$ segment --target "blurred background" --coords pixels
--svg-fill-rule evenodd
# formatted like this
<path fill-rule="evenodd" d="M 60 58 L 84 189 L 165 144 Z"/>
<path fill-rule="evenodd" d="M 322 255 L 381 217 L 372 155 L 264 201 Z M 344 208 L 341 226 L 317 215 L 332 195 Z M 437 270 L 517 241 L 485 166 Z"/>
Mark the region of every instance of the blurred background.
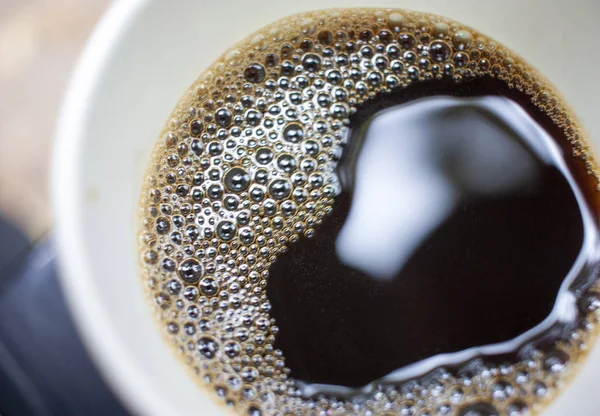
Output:
<path fill-rule="evenodd" d="M 57 277 L 54 245 L 52 240 L 49 192 L 49 170 L 55 124 L 67 83 L 78 56 L 95 25 L 109 5 L 110 0 L 0 0 L 0 416 L 127 415 L 102 380 L 78 337 L 62 296 Z"/>
<path fill-rule="evenodd" d="M 52 138 L 57 115 L 70 73 L 83 46 L 94 26 L 109 4 L 110 0 L 0 0 L 0 215 L 14 223 L 34 242 L 48 231 L 50 224 L 48 173 Z"/>

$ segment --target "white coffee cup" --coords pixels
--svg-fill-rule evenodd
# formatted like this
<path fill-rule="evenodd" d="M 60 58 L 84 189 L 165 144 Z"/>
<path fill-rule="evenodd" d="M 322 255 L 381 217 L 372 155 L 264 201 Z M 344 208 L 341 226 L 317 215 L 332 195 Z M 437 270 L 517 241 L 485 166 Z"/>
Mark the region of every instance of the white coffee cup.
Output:
<path fill-rule="evenodd" d="M 363 0 L 304 0 L 300 1 L 234 0 L 134 0 L 115 3 L 95 30 L 75 70 L 62 111 L 56 137 L 53 176 L 53 199 L 63 285 L 70 308 L 86 345 L 112 389 L 132 412 L 142 415 L 226 414 L 226 410 L 211 399 L 211 393 L 203 392 L 163 340 L 145 299 L 137 266 L 136 215 L 143 173 L 152 147 L 177 100 L 197 76 L 228 47 L 251 32 L 279 18 L 302 11 L 335 7 L 384 7 L 407 8 L 446 15 L 478 29 L 518 52 L 548 77 L 565 97 L 592 137 L 600 141 L 600 119 L 597 115 L 600 80 L 596 72 L 600 62 L 596 34 L 600 5 L 596 0 L 574 0 L 567 2 L 551 2 L 544 0 L 381 0 L 374 2 Z M 599 342 L 574 380 L 544 412 L 543 416 L 591 416 L 600 414 L 600 397 L 595 387 L 600 379 L 600 346 Z"/>

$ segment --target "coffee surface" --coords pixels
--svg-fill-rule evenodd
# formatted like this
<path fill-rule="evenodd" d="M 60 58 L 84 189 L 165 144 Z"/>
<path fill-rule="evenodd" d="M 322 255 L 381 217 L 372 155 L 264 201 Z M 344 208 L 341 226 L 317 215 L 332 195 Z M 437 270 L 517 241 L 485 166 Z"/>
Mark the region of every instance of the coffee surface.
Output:
<path fill-rule="evenodd" d="M 170 342 L 203 385 L 237 413 L 250 415 L 313 414 L 517 415 L 537 413 L 572 374 L 595 333 L 600 301 L 597 278 L 598 255 L 598 174 L 577 120 L 545 79 L 510 50 L 474 30 L 444 17 L 402 10 L 344 9 L 308 13 L 281 20 L 255 33 L 228 51 L 191 86 L 175 109 L 153 153 L 140 202 L 140 250 L 143 279 L 156 316 Z"/>

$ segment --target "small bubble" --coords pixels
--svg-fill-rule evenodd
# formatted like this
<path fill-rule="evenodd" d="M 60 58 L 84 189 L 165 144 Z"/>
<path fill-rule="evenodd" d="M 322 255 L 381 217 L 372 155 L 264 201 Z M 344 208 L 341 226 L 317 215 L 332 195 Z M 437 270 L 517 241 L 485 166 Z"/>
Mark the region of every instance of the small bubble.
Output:
<path fill-rule="evenodd" d="M 277 166 L 285 172 L 287 173 L 291 173 L 297 169 L 297 163 L 294 157 L 288 154 L 283 154 L 277 158 Z"/>
<path fill-rule="evenodd" d="M 211 156 L 220 156 L 223 151 L 223 146 L 221 143 L 213 141 L 208 144 L 208 151 Z"/>
<path fill-rule="evenodd" d="M 168 219 L 164 217 L 158 217 L 156 220 L 156 229 L 157 233 L 162 235 L 167 234 L 170 230 L 170 224 Z"/>
<path fill-rule="evenodd" d="M 533 391 L 536 396 L 540 397 L 544 397 L 548 393 L 548 389 L 545 383 L 541 382 L 542 381 L 538 381 L 534 384 L 533 389 Z"/>
<path fill-rule="evenodd" d="M 272 182 L 269 186 L 269 192 L 273 197 L 274 199 L 279 200 L 284 199 L 290 195 L 291 189 L 291 185 L 287 181 L 278 179 Z"/>
<path fill-rule="evenodd" d="M 463 52 L 459 52 L 455 54 L 454 58 L 454 62 L 457 67 L 465 67 L 469 62 L 469 58 L 467 54 Z"/>
<path fill-rule="evenodd" d="M 217 352 L 219 347 L 219 343 L 211 337 L 203 336 L 198 341 L 198 351 L 202 357 L 207 359 L 211 359 L 215 358 Z"/>
<path fill-rule="evenodd" d="M 176 264 L 172 259 L 168 258 L 164 258 L 161 263 L 161 266 L 165 271 L 170 272 L 171 272 L 175 271 L 176 267 Z"/>
<path fill-rule="evenodd" d="M 388 26 L 391 28 L 395 31 L 397 31 L 401 29 L 404 24 L 404 16 L 401 14 L 396 12 L 392 12 L 388 17 Z"/>
<path fill-rule="evenodd" d="M 369 30 L 363 30 L 359 35 L 359 39 L 364 42 L 367 42 L 371 40 L 373 36 L 373 32 Z"/>
<path fill-rule="evenodd" d="M 264 81 L 265 77 L 265 70 L 263 66 L 257 63 L 253 63 L 246 68 L 244 72 L 244 77 L 248 82 L 257 83 Z"/>
<path fill-rule="evenodd" d="M 211 277 L 205 277 L 200 280 L 199 286 L 201 291 L 203 295 L 208 296 L 213 296 L 218 293 L 219 287 L 219 286 L 215 279 Z"/>
<path fill-rule="evenodd" d="M 187 286 L 184 291 L 183 295 L 188 301 L 192 302 L 197 300 L 199 296 L 199 291 L 197 287 L 195 286 Z"/>
<path fill-rule="evenodd" d="M 220 184 L 213 184 L 208 187 L 207 192 L 208 197 L 214 200 L 217 200 L 221 198 L 223 193 L 223 190 Z"/>
<path fill-rule="evenodd" d="M 202 133 L 203 129 L 203 123 L 199 120 L 193 120 L 190 124 L 190 132 L 192 136 L 196 137 L 200 135 Z"/>
<path fill-rule="evenodd" d="M 215 116 L 215 120 L 218 125 L 222 127 L 226 127 L 230 125 L 232 121 L 232 115 L 230 111 L 225 108 L 221 108 L 216 111 Z"/>
<path fill-rule="evenodd" d="M 273 54 L 268 54 L 265 58 L 265 65 L 268 67 L 273 67 L 279 63 L 279 58 L 277 55 Z"/>
<path fill-rule="evenodd" d="M 320 70 L 321 66 L 321 60 L 319 56 L 315 54 L 309 53 L 302 58 L 302 64 L 305 70 L 309 71 L 310 72 L 316 72 Z"/>
<path fill-rule="evenodd" d="M 158 293 L 155 297 L 155 303 L 163 309 L 167 309 L 169 308 L 171 304 L 171 300 L 169 295 L 165 293 Z"/>
<path fill-rule="evenodd" d="M 175 322 L 169 322 L 167 326 L 167 329 L 169 333 L 173 334 L 177 334 L 179 331 L 179 325 Z"/>
<path fill-rule="evenodd" d="M 250 191 L 250 197 L 254 202 L 258 202 L 262 201 L 265 197 L 265 192 L 263 188 L 259 186 L 253 186 Z"/>
<path fill-rule="evenodd" d="M 466 406 L 461 409 L 457 414 L 457 416 L 499 416 L 500 414 L 496 408 L 489 403 L 481 402 L 476 402 L 478 403 L 473 403 Z"/>
<path fill-rule="evenodd" d="M 330 45 L 333 41 L 333 36 L 331 32 L 329 31 L 321 31 L 317 36 L 318 42 L 324 45 Z"/>
<path fill-rule="evenodd" d="M 254 240 L 254 235 L 253 231 L 249 228 L 242 228 L 239 233 L 239 237 L 240 241 L 244 244 L 251 244 Z"/>
<path fill-rule="evenodd" d="M 145 252 L 143 256 L 144 262 L 146 262 L 148 264 L 155 264 L 158 260 L 158 255 L 155 251 L 151 250 L 149 250 Z"/>
<path fill-rule="evenodd" d="M 507 416 L 523 416 L 527 414 L 528 412 L 528 407 L 526 403 L 520 400 L 516 400 L 510 404 L 507 408 Z"/>
<path fill-rule="evenodd" d="M 264 165 L 270 163 L 273 159 L 274 155 L 273 151 L 269 148 L 265 147 L 258 149 L 256 153 L 256 160 L 258 164 Z"/>
<path fill-rule="evenodd" d="M 401 33 L 398 38 L 399 44 L 405 49 L 410 49 L 414 47 L 416 43 L 416 39 L 415 38 L 412 34 L 408 33 Z"/>
<path fill-rule="evenodd" d="M 235 224 L 230 221 L 221 221 L 217 226 L 217 234 L 221 239 L 225 241 L 229 241 L 233 239 L 234 238 L 236 233 L 236 229 Z"/>
<path fill-rule="evenodd" d="M 385 30 L 381 30 L 378 35 L 379 39 L 382 43 L 386 44 L 390 43 L 393 39 L 393 38 L 392 34 L 389 31 Z"/>
<path fill-rule="evenodd" d="M 258 376 L 258 372 L 255 368 L 249 367 L 244 367 L 241 372 L 241 376 L 244 381 L 248 383 L 250 383 L 256 380 Z"/>
<path fill-rule="evenodd" d="M 454 45 L 457 49 L 462 50 L 467 49 L 471 44 L 473 39 L 472 35 L 469 31 L 465 30 L 459 30 L 453 35 L 452 40 Z"/>
<path fill-rule="evenodd" d="M 301 125 L 297 123 L 289 123 L 284 129 L 282 134 L 284 139 L 289 142 L 293 143 L 297 143 L 304 138 L 304 133 L 303 129 Z"/>
<path fill-rule="evenodd" d="M 429 53 L 432 59 L 437 62 L 441 62 L 446 61 L 450 57 L 451 53 L 451 49 L 449 45 L 445 42 L 441 41 L 435 41 L 430 44 L 429 49 Z"/>
<path fill-rule="evenodd" d="M 582 296 L 579 302 L 579 307 L 581 311 L 585 314 L 591 313 L 600 310 L 600 292 L 592 290 L 590 290 Z"/>
<path fill-rule="evenodd" d="M 187 259 L 180 264 L 178 270 L 179 275 L 183 281 L 189 284 L 193 284 L 197 283 L 202 275 L 203 269 L 201 264 L 197 260 L 193 259 Z"/>
<path fill-rule="evenodd" d="M 432 32 L 434 36 L 439 37 L 443 37 L 449 34 L 449 25 L 443 22 L 439 22 L 432 25 Z"/>
<path fill-rule="evenodd" d="M 225 188 L 232 192 L 236 192 L 237 193 L 245 191 L 249 187 L 250 183 L 250 177 L 248 173 L 241 168 L 235 167 L 229 170 L 225 175 L 223 182 L 225 186 Z"/>
<path fill-rule="evenodd" d="M 262 416 L 262 412 L 260 408 L 254 405 L 248 407 L 248 411 L 247 412 L 248 416 Z"/>
<path fill-rule="evenodd" d="M 569 355 L 565 352 L 561 350 L 554 350 L 549 352 L 544 359 L 543 366 L 546 371 L 554 373 L 561 372 L 565 368 L 569 361 Z"/>
<path fill-rule="evenodd" d="M 508 398 L 513 395 L 514 391 L 514 387 L 509 383 L 505 381 L 498 381 L 492 385 L 492 397 L 496 400 L 502 401 Z"/>
<path fill-rule="evenodd" d="M 167 290 L 168 290 L 170 294 L 175 295 L 179 294 L 182 288 L 182 284 L 177 280 L 175 279 L 171 279 L 167 284 Z"/>

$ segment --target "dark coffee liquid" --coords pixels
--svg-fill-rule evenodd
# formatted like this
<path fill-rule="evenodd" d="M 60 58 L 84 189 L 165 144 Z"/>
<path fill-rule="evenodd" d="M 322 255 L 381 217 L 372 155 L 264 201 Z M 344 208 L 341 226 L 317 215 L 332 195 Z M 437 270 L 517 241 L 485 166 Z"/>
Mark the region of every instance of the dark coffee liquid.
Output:
<path fill-rule="evenodd" d="M 381 272 L 340 260 L 339 239 L 356 197 L 357 165 L 365 148 L 376 148 L 380 132 L 375 125 L 383 110 L 423 97 L 450 96 L 503 96 L 520 105 L 561 149 L 567 140 L 546 115 L 529 104 L 529 98 L 499 81 L 486 77 L 456 85 L 451 81 L 436 81 L 419 83 L 397 93 L 383 94 L 363 105 L 351 118 L 349 143 L 339 166 L 345 189 L 336 198 L 332 215 L 325 218 L 313 239 L 303 238 L 277 259 L 270 271 L 267 292 L 279 330 L 275 346 L 283 351 L 292 377 L 303 382 L 358 387 L 378 379 L 395 370 L 434 356 L 510 340 L 535 327 L 551 313 L 561 286 L 581 251 L 585 232 L 581 202 L 594 204 L 592 182 L 586 179 L 582 167 L 573 161 L 566 162 L 560 152 L 552 156 L 561 160 L 584 197 L 578 201 L 572 186 L 555 159 L 550 160 L 522 138 L 504 130 L 497 138 L 498 146 L 482 150 L 483 159 L 464 173 L 461 168 L 472 162 L 474 144 L 481 143 L 466 122 L 464 136 L 449 133 L 433 139 L 428 155 L 437 173 L 456 196 L 443 218 L 429 228 L 408 252 L 400 243 L 381 256 L 406 256 L 396 270 Z M 413 197 L 400 181 L 390 180 L 384 187 L 389 195 Z M 504 184 L 519 168 L 527 174 L 508 187 Z M 366 252 L 363 245 L 353 257 L 370 256 Z M 497 156 L 507 148 L 517 156 Z M 367 174 L 386 167 L 369 165 Z M 471 182 L 485 177 L 482 186 Z M 403 233 L 403 224 L 394 232 Z M 396 216 L 406 215 L 400 208 Z M 580 276 L 579 283 L 590 277 Z M 408 140 L 400 135 L 398 141 Z"/>

